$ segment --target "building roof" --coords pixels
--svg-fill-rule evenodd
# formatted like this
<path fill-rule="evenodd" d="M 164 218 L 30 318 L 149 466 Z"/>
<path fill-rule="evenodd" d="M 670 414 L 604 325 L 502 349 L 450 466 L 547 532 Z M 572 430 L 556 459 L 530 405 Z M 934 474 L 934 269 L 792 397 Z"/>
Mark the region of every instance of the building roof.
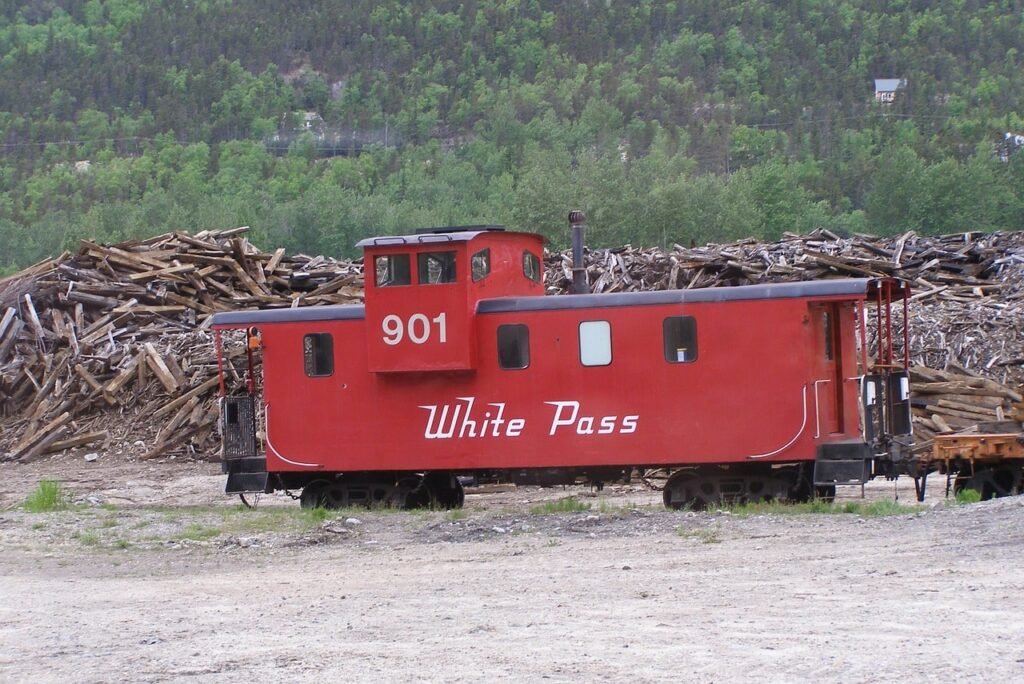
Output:
<path fill-rule="evenodd" d="M 875 79 L 875 92 L 893 92 L 906 86 L 906 79 Z"/>

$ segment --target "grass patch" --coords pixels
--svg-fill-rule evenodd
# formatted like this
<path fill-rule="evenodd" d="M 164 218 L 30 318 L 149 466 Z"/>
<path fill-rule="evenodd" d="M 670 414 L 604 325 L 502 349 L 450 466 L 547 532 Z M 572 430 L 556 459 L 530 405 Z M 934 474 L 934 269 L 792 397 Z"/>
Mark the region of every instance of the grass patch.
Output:
<path fill-rule="evenodd" d="M 974 489 L 964 488 L 957 492 L 955 499 L 958 504 L 966 504 L 977 503 L 981 501 L 981 493 Z"/>
<path fill-rule="evenodd" d="M 89 530 L 77 532 L 72 536 L 77 538 L 80 543 L 84 546 L 97 546 L 100 540 L 98 535 L 95 531 Z"/>
<path fill-rule="evenodd" d="M 33 523 L 31 527 L 32 530 L 37 531 L 41 530 L 46 529 L 47 525 L 46 523 L 42 522 Z"/>
<path fill-rule="evenodd" d="M 455 521 L 464 519 L 467 517 L 467 513 L 464 509 L 458 508 L 447 510 L 446 515 L 446 519 L 450 521 Z"/>
<path fill-rule="evenodd" d="M 805 503 L 760 502 L 728 506 L 721 509 L 738 516 L 745 516 L 771 514 L 793 515 L 806 514 L 852 514 L 867 517 L 880 517 L 913 513 L 923 509 L 918 505 L 905 505 L 895 501 L 856 501 L 830 502 L 822 500 L 816 500 Z"/>
<path fill-rule="evenodd" d="M 24 508 L 27 512 L 36 513 L 64 510 L 70 506 L 69 498 L 61 482 L 54 480 L 43 480 L 38 483 L 37 488 L 25 499 Z"/>
<path fill-rule="evenodd" d="M 681 525 L 674 528 L 677 536 L 688 539 L 692 539 L 705 544 L 721 543 L 722 540 L 718 529 L 712 528 L 688 528 Z"/>
<path fill-rule="evenodd" d="M 191 524 L 176 537 L 180 540 L 204 541 L 220 535 L 222 532 L 222 528 L 196 523 Z"/>
<path fill-rule="evenodd" d="M 547 502 L 530 508 L 530 513 L 536 515 L 583 512 L 591 509 L 591 504 L 580 500 L 574 496 Z"/>

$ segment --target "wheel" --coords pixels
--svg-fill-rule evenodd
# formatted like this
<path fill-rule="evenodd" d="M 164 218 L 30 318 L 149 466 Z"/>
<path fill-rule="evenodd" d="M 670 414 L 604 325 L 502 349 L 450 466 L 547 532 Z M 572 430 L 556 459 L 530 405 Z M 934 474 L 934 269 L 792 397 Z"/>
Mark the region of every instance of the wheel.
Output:
<path fill-rule="evenodd" d="M 1021 471 L 1020 467 L 1004 466 L 977 469 L 973 475 L 958 475 L 954 484 L 954 492 L 958 493 L 964 489 L 971 489 L 977 491 L 981 496 L 982 500 L 1014 495 L 1020 492 L 1021 486 Z"/>
<path fill-rule="evenodd" d="M 835 501 L 836 490 L 836 486 L 833 485 L 814 486 L 814 499 L 828 503 Z"/>
<path fill-rule="evenodd" d="M 679 470 L 670 476 L 663 491 L 663 500 L 666 507 L 675 509 L 688 508 L 694 510 L 702 510 L 726 504 L 739 504 L 788 499 L 794 487 L 794 477 L 790 474 L 769 469 L 736 467 L 731 469 L 707 468 L 696 470 Z"/>
<path fill-rule="evenodd" d="M 319 480 L 309 483 L 304 487 L 300 496 L 300 506 L 305 509 L 320 508 L 325 506 L 325 501 L 326 491 L 330 483 L 323 480 Z"/>
<path fill-rule="evenodd" d="M 464 490 L 458 479 L 452 474 L 445 472 L 436 472 L 425 475 L 424 481 L 429 497 L 430 505 L 446 509 L 462 508 L 464 501 Z"/>

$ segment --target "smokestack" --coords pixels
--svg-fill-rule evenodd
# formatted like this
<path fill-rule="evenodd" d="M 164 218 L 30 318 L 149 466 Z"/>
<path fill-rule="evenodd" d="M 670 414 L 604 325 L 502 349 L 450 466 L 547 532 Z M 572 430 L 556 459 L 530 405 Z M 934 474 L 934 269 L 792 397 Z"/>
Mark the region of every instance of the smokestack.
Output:
<path fill-rule="evenodd" d="M 573 264 L 573 294 L 589 294 L 589 287 L 587 281 L 587 276 L 584 264 L 583 249 L 586 217 L 582 210 L 573 210 L 569 212 L 568 219 L 571 229 L 571 237 Z"/>

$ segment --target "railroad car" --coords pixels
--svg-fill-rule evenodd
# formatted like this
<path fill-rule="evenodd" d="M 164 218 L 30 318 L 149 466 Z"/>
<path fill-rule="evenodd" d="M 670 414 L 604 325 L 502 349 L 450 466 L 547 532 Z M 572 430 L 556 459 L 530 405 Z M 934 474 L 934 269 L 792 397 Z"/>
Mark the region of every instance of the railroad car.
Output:
<path fill-rule="evenodd" d="M 301 491 L 301 505 L 339 507 L 360 504 L 461 506 L 465 478 L 497 478 L 519 483 L 552 484 L 587 481 L 599 486 L 644 469 L 667 469 L 664 503 L 697 508 L 725 501 L 800 500 L 834 491 L 834 486 L 900 472 L 909 456 L 910 422 L 905 333 L 894 337 L 895 319 L 906 321 L 906 287 L 889 279 L 843 279 L 688 290 L 545 296 L 542 236 L 479 226 L 436 229 L 364 240 L 365 304 L 217 313 L 213 320 L 223 395 L 228 371 L 227 331 L 244 331 L 248 380 L 241 396 L 222 396 L 223 465 L 229 493 Z"/>

